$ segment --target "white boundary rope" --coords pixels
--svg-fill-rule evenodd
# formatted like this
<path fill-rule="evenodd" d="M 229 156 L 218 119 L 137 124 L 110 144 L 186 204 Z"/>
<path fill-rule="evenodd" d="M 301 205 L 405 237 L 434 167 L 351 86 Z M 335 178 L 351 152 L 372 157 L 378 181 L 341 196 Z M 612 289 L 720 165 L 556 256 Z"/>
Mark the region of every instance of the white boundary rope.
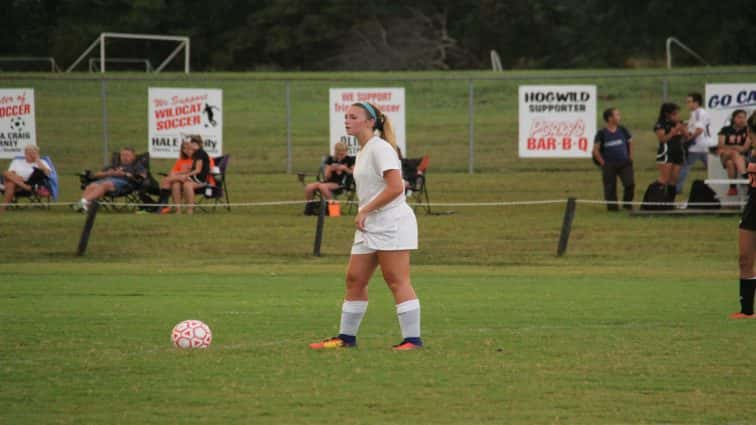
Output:
<path fill-rule="evenodd" d="M 652 206 L 670 206 L 675 208 L 720 206 L 725 207 L 741 207 L 745 205 L 745 201 L 687 203 L 689 202 L 648 202 L 636 201 L 630 202 L 581 199 L 577 198 L 575 203 L 591 205 L 615 205 L 620 206 L 628 204 L 635 206 L 647 205 Z M 436 202 L 411 204 L 421 207 L 491 207 L 514 206 L 549 205 L 566 203 L 568 199 L 505 201 L 463 202 Z M 263 201 L 228 203 L 216 203 L 194 204 L 195 208 L 259 207 L 272 206 L 304 205 L 304 200 L 282 200 L 278 201 Z M 169 207 L 174 208 L 179 207 L 186 208 L 187 204 L 166 204 L 111 202 L 99 201 L 100 206 L 106 206 L 120 208 L 158 207 Z M 25 202 L 23 203 L 0 203 L 0 206 L 19 208 L 60 207 L 74 207 L 80 202 L 62 202 L 38 203 Z M 341 205 L 357 204 L 357 201 L 337 201 Z"/>

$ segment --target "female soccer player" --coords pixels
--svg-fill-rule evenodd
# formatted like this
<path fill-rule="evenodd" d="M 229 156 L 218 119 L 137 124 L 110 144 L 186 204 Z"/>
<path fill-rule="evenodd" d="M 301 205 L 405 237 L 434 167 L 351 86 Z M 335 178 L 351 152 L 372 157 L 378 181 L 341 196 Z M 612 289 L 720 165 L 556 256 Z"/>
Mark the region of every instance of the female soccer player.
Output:
<path fill-rule="evenodd" d="M 726 170 L 729 178 L 734 179 L 746 173 L 746 164 L 751 147 L 751 143 L 748 139 L 747 120 L 747 114 L 745 110 L 737 109 L 732 114 L 729 126 L 723 127 L 719 133 L 718 149 L 718 153 L 723 166 Z M 735 184 L 731 184 L 727 194 L 731 196 L 737 195 L 737 189 Z"/>
<path fill-rule="evenodd" d="M 657 153 L 657 165 L 660 175 L 658 181 L 666 186 L 669 198 L 673 200 L 676 193 L 676 184 L 680 174 L 681 167 L 685 160 L 684 142 L 687 141 L 689 135 L 686 125 L 680 121 L 679 114 L 680 109 L 678 105 L 673 103 L 663 103 L 661 107 L 657 122 L 654 127 L 654 131 L 659 141 L 659 145 Z"/>
<path fill-rule="evenodd" d="M 356 346 L 356 336 L 368 303 L 368 283 L 375 269 L 380 265 L 383 276 L 394 298 L 403 340 L 392 348 L 398 351 L 407 351 L 421 348 L 423 344 L 420 333 L 420 305 L 410 281 L 410 250 L 416 250 L 418 245 L 416 216 L 406 203 L 400 163 L 391 122 L 375 105 L 365 102 L 352 104 L 345 116 L 345 126 L 348 134 L 357 138 L 360 146 L 353 173 L 359 202 L 359 211 L 354 220 L 356 230 L 346 277 L 346 292 L 342 310 L 339 335 L 321 342 L 310 344 L 311 349 L 329 349 Z"/>
<path fill-rule="evenodd" d="M 739 228 L 739 257 L 740 283 L 739 287 L 741 310 L 729 316 L 733 319 L 756 318 L 754 314 L 754 295 L 756 291 L 756 276 L 753 270 L 754 261 L 756 256 L 756 163 L 753 157 L 747 167 L 750 183 L 748 202 L 743 212 Z M 751 143 L 756 143 L 756 111 L 748 119 Z"/>

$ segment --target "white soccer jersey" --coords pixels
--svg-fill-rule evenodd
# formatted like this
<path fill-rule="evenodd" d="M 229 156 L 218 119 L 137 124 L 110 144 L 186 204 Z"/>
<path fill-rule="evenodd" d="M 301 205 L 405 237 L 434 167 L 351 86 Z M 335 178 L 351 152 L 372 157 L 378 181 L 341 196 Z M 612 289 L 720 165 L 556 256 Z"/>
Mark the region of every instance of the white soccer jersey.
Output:
<path fill-rule="evenodd" d="M 401 170 L 401 162 L 397 153 L 388 142 L 374 135 L 361 149 L 357 155 L 353 174 L 359 200 L 359 207 L 361 208 L 371 201 L 386 188 L 386 184 L 383 175 L 386 170 Z M 402 193 L 379 210 L 388 210 L 401 204 L 406 202 L 404 193 Z"/>

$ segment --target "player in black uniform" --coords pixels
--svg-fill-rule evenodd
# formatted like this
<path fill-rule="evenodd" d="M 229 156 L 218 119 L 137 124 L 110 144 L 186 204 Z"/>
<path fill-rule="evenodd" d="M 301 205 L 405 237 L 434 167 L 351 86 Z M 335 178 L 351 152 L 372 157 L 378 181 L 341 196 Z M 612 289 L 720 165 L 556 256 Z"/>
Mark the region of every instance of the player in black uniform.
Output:
<path fill-rule="evenodd" d="M 723 127 L 719 133 L 718 149 L 717 151 L 723 166 L 727 170 L 728 178 L 733 179 L 745 175 L 748 158 L 748 154 L 751 148 L 751 143 L 748 137 L 747 114 L 745 110 L 739 109 L 733 112 L 730 121 L 730 125 Z M 737 189 L 735 184 L 731 184 L 728 193 L 729 197 L 737 195 Z"/>
<path fill-rule="evenodd" d="M 752 158 L 747 167 L 750 184 L 748 201 L 743 212 L 739 228 L 739 241 L 740 299 L 741 308 L 739 312 L 731 314 L 730 318 L 735 319 L 756 318 L 754 314 L 754 294 L 756 290 L 756 275 L 753 270 L 753 265 L 756 258 L 756 163 Z M 756 112 L 754 112 L 747 121 L 750 132 L 751 143 L 756 143 Z"/>
<path fill-rule="evenodd" d="M 654 127 L 654 131 L 659 141 L 659 145 L 657 153 L 657 167 L 660 173 L 659 182 L 666 186 L 667 193 L 669 201 L 673 201 L 676 194 L 676 184 L 680 174 L 681 167 L 685 161 L 685 157 L 684 142 L 688 140 L 689 134 L 687 127 L 680 119 L 679 113 L 680 109 L 678 105 L 674 103 L 663 103 L 660 109 L 658 120 Z"/>

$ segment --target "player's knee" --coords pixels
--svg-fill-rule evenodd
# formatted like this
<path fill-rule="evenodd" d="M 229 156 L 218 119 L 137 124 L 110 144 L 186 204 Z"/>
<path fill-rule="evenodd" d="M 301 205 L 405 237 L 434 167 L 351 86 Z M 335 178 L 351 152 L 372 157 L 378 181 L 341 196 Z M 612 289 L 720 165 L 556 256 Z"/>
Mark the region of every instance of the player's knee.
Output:
<path fill-rule="evenodd" d="M 367 286 L 368 280 L 358 273 L 351 272 L 347 272 L 346 277 L 346 285 L 348 289 L 356 289 Z"/>
<path fill-rule="evenodd" d="M 401 276 L 395 273 L 389 272 L 384 272 L 383 275 L 385 281 L 390 289 L 394 291 L 400 288 L 407 283 L 405 279 Z"/>

